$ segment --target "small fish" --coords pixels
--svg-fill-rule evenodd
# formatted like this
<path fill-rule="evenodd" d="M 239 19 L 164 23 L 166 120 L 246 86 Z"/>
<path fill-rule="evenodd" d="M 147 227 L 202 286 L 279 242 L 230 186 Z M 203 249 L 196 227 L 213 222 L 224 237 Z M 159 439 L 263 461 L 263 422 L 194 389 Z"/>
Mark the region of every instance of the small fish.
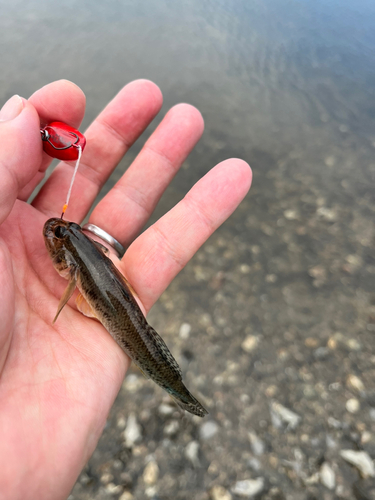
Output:
<path fill-rule="evenodd" d="M 98 319 L 119 345 L 149 379 L 150 378 L 168 392 L 181 408 L 201 417 L 209 413 L 190 393 L 182 382 L 181 370 L 162 338 L 158 334 L 147 322 L 131 291 L 131 287 L 106 254 L 107 249 L 84 234 L 78 224 L 53 217 L 45 223 L 43 231 L 46 246 L 57 272 L 70 281 L 60 301 L 54 322 L 78 286 L 80 293 L 76 301 L 78 309 L 87 316 Z"/>

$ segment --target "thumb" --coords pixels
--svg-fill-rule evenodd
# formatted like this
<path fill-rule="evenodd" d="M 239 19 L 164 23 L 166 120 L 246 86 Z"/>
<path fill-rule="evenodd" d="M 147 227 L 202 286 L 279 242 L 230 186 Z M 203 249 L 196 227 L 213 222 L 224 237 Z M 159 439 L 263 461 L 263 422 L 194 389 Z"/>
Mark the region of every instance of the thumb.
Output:
<path fill-rule="evenodd" d="M 0 224 L 4 221 L 9 214 L 17 198 L 18 194 L 27 183 L 34 177 L 38 170 L 42 160 L 42 142 L 40 138 L 40 126 L 39 117 L 33 105 L 26 100 L 14 94 L 4 105 L 0 111 L 0 142 L 1 146 L 0 153 Z"/>

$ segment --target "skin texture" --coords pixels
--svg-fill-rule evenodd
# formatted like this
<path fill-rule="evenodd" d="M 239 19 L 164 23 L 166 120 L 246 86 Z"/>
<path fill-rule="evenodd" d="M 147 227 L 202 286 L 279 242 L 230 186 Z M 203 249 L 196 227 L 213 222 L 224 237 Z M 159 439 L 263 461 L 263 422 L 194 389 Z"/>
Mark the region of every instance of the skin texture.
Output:
<path fill-rule="evenodd" d="M 64 163 L 58 165 L 31 205 L 24 202 L 41 180 L 51 160 L 42 150 L 39 127 L 54 120 L 78 127 L 84 115 L 85 99 L 81 90 L 69 81 L 58 81 L 43 87 L 28 99 L 13 98 L 0 117 L 0 221 L 0 500 L 24 499 L 59 500 L 67 497 L 82 468 L 94 450 L 129 364 L 129 359 L 100 323 L 79 313 L 71 300 L 56 323 L 52 324 L 59 300 L 66 286 L 66 280 L 58 276 L 49 259 L 42 235 L 43 224 L 48 218 L 60 215 L 74 166 Z M 236 159 L 226 160 L 215 167 L 192 188 L 183 200 L 149 229 L 137 237 L 166 187 L 202 134 L 204 123 L 199 112 L 190 105 L 180 104 L 170 110 L 123 177 L 92 213 L 90 221 L 110 233 L 124 245 L 130 246 L 118 267 L 137 292 L 142 310 L 146 313 L 173 279 L 216 228 L 232 213 L 249 190 L 252 171 L 244 161 Z M 66 217 L 70 221 L 81 222 L 102 186 L 127 150 L 160 110 L 162 102 L 160 90 L 151 82 L 140 79 L 125 86 L 85 132 L 87 142 Z"/>

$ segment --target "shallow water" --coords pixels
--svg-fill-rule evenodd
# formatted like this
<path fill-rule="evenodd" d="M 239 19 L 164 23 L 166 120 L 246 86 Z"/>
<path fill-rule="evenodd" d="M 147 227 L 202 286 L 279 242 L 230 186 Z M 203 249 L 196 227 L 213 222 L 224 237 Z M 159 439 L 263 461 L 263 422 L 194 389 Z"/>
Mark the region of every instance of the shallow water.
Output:
<path fill-rule="evenodd" d="M 356 141 L 357 146 L 370 147 L 375 139 L 374 127 L 375 39 L 374 29 L 375 7 L 371 1 L 351 2 L 326 1 L 308 2 L 277 1 L 203 2 L 192 0 L 181 5 L 168 1 L 152 2 L 88 1 L 42 2 L 32 1 L 1 2 L 0 30 L 2 34 L 3 48 L 1 56 L 0 97 L 2 101 L 16 92 L 26 96 L 47 82 L 60 78 L 68 78 L 80 85 L 87 95 L 88 105 L 85 124 L 89 123 L 115 93 L 127 82 L 136 78 L 145 77 L 155 81 L 163 91 L 165 101 L 164 110 L 180 101 L 191 102 L 203 112 L 208 132 L 201 145 L 204 156 L 194 157 L 194 171 L 198 175 L 208 169 L 207 155 L 212 156 L 215 149 L 217 160 L 233 154 L 245 156 L 252 163 L 252 148 L 260 149 L 277 158 L 295 148 L 303 149 L 311 161 L 315 155 L 317 162 L 334 147 Z M 326 170 L 323 163 L 318 170 Z M 339 175 L 340 165 L 335 165 Z"/>

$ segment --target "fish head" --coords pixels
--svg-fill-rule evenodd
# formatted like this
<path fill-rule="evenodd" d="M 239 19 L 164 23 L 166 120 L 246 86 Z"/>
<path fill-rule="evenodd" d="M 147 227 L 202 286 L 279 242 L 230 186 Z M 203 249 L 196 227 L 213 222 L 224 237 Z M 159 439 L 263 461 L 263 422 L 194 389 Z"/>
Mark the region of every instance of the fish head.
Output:
<path fill-rule="evenodd" d="M 43 229 L 43 234 L 47 250 L 53 262 L 54 267 L 59 273 L 61 275 L 65 277 L 66 273 L 71 269 L 72 265 L 71 239 L 74 232 L 82 230 L 78 224 L 66 221 L 60 218 L 52 218 L 47 220 Z"/>

